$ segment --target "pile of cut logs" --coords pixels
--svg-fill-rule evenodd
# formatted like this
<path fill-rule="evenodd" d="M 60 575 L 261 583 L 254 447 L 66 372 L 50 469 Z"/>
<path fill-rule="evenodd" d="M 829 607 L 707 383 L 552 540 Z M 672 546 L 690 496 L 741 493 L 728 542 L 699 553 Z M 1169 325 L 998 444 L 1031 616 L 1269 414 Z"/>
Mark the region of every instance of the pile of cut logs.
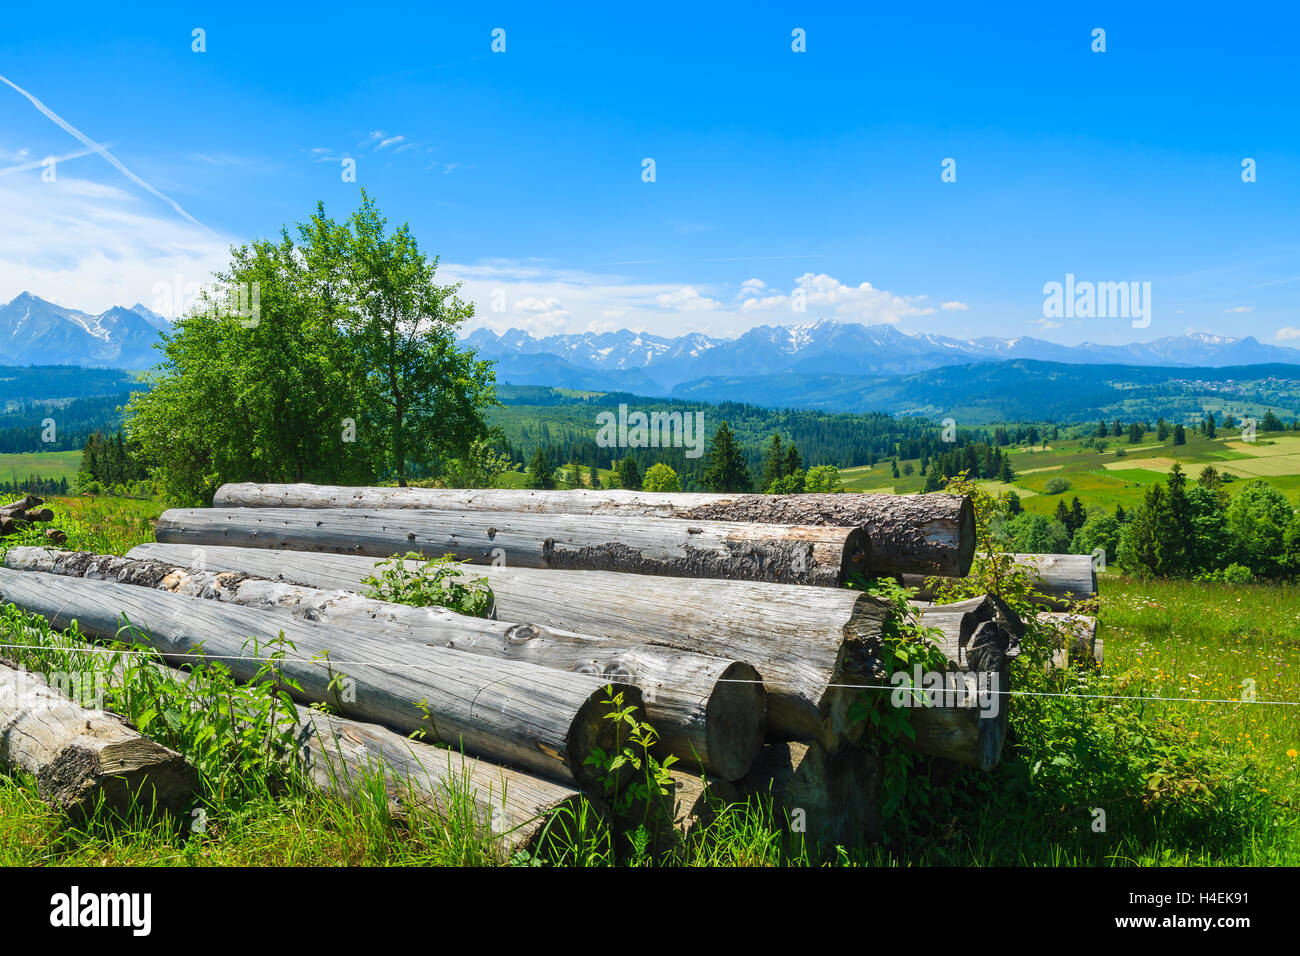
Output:
<path fill-rule="evenodd" d="M 879 837 L 879 758 L 859 706 L 891 690 L 882 645 L 891 609 L 862 591 L 841 587 L 852 577 L 964 577 L 976 547 L 970 499 L 947 495 L 722 495 L 592 491 L 453 490 L 236 484 L 221 487 L 211 509 L 170 509 L 157 521 L 156 540 L 119 557 L 38 547 L 9 548 L 0 571 L 0 601 L 43 615 L 56 629 L 76 620 L 83 636 L 112 641 L 129 620 L 133 636 L 179 667 L 201 642 L 205 654 L 226 658 L 237 679 L 252 680 L 262 665 L 249 650 L 285 637 L 294 648 L 280 664 L 300 703 L 331 703 L 332 714 L 300 709 L 302 753 L 319 785 L 336 789 L 351 772 L 381 767 L 437 809 L 451 778 L 470 782 L 482 826 L 507 851 L 536 844 L 552 811 L 586 796 L 599 809 L 603 781 L 592 755 L 619 747 L 619 724 L 607 718 L 610 687 L 658 730 L 660 754 L 676 756 L 674 822 L 685 831 L 705 823 L 724 802 L 762 792 L 799 817 L 805 833 L 825 845 Z M 1007 724 L 1007 678 L 1024 625 L 1000 600 L 985 596 L 953 604 L 920 603 L 923 624 L 939 629 L 949 673 L 996 677 L 1001 706 L 984 711 L 967 701 L 907 709 L 916 751 L 987 771 L 1000 760 Z M 494 619 L 471 618 L 444 609 L 388 603 L 361 595 L 378 560 L 411 552 L 466 560 L 465 575 L 487 580 L 494 597 Z M 108 755 L 84 761 L 86 780 L 69 787 L 69 761 L 50 771 L 69 742 L 44 725 L 46 747 L 36 756 L 0 751 L 0 759 L 21 763 L 59 792 L 89 793 L 111 771 Z M 1096 594 L 1089 557 L 1032 556 L 1044 589 L 1062 603 Z M 4 695 L 0 680 L 0 726 L 22 715 L 23 699 Z M 1071 620 L 1080 654 L 1094 653 L 1086 619 Z M 139 759 L 170 768 L 161 789 L 177 789 L 171 757 L 153 752 Z M 74 715 L 64 736 L 80 733 Z"/>
<path fill-rule="evenodd" d="M 20 499 L 0 506 L 0 537 L 5 537 L 27 528 L 33 523 L 47 523 L 53 520 L 54 515 L 52 510 L 43 506 L 44 500 L 31 494 Z M 61 529 L 51 528 L 46 530 L 45 537 L 53 543 L 63 543 L 66 539 L 66 535 Z"/>

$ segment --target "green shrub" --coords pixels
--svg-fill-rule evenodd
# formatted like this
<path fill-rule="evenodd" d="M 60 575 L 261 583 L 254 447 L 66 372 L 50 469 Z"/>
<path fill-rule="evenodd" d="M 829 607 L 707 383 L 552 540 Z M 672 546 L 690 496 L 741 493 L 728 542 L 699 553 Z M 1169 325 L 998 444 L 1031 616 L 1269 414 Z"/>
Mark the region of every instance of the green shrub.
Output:
<path fill-rule="evenodd" d="M 1071 482 L 1063 477 L 1057 476 L 1048 480 L 1044 487 L 1044 493 L 1050 495 L 1054 495 L 1063 493 L 1071 488 Z"/>
<path fill-rule="evenodd" d="M 450 555 L 428 561 L 419 553 L 409 552 L 376 564 L 379 575 L 367 577 L 362 583 L 366 585 L 365 596 L 375 599 L 418 607 L 436 606 L 448 608 L 460 614 L 477 617 L 490 617 L 494 608 L 494 597 L 488 582 L 480 578 L 464 578 L 457 561 Z M 407 563 L 415 563 L 414 569 Z"/>

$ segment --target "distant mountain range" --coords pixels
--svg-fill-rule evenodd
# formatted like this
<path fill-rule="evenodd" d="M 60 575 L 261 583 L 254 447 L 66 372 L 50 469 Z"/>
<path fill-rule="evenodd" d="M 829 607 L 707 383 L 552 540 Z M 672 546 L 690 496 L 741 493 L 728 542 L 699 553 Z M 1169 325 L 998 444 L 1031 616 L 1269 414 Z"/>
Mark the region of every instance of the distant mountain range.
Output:
<path fill-rule="evenodd" d="M 169 327 L 167 320 L 139 303 L 129 308 L 114 307 L 96 316 L 58 305 L 25 292 L 0 308 L 0 360 L 11 365 L 74 365 L 113 368 L 143 368 L 155 365 L 161 356 L 154 348 L 161 332 Z"/>
<path fill-rule="evenodd" d="M 622 390 L 651 394 L 691 396 L 703 382 L 743 377 L 761 388 L 765 377 L 833 376 L 840 377 L 906 375 L 944 367 L 1016 360 L 1082 365 L 1115 365 L 1202 368 L 1274 363 L 1300 364 L 1300 350 L 1264 344 L 1251 337 L 1237 338 L 1196 333 L 1115 347 L 1090 343 L 1066 346 L 1030 337 L 958 339 L 934 334 L 906 334 L 889 325 L 870 326 L 826 320 L 793 326 L 759 326 L 732 340 L 695 333 L 671 338 L 630 331 L 557 335 L 538 339 L 516 328 L 500 334 L 484 328 L 474 331 L 463 341 L 497 363 L 498 379 L 515 384 Z"/>
<path fill-rule="evenodd" d="M 1236 338 L 1196 333 L 1121 346 L 1086 343 L 1070 347 L 1030 337 L 958 339 L 934 334 L 906 334 L 889 325 L 870 326 L 825 320 L 803 325 L 757 327 L 732 340 L 695 333 L 670 338 L 630 330 L 536 337 L 516 328 L 500 334 L 484 329 L 475 330 L 462 341 L 496 363 L 498 382 L 521 386 L 546 386 L 696 400 L 845 411 L 883 411 L 932 415 L 959 410 L 986 419 L 1052 417 L 1062 421 L 1138 397 L 1187 410 L 1207 391 L 1290 409 L 1296 398 L 1293 382 L 1300 379 L 1300 350 L 1261 343 L 1252 337 Z M 141 304 L 90 315 L 24 293 L 0 308 L 1 362 L 11 365 L 72 365 L 135 369 L 151 367 L 161 358 L 154 345 L 169 322 Z"/>

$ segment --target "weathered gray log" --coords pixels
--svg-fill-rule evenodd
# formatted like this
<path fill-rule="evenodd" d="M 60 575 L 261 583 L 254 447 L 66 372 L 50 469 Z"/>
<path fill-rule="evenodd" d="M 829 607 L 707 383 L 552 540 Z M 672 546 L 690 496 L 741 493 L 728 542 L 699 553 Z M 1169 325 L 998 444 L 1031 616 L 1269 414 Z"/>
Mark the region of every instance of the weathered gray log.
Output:
<path fill-rule="evenodd" d="M 770 740 L 817 740 L 830 751 L 862 737 L 866 723 L 851 713 L 856 703 L 886 694 L 875 686 L 887 679 L 879 660 L 880 635 L 889 609 L 863 592 L 729 581 L 671 579 L 592 572 L 555 573 L 532 569 L 463 566 L 466 576 L 487 579 L 493 590 L 499 618 L 631 641 L 673 646 L 708 655 L 727 655 L 751 663 L 761 674 L 767 690 Z M 300 585 L 353 590 L 374 573 L 374 560 L 359 557 L 223 547 L 148 543 L 133 548 L 128 555 L 222 570 L 234 570 Z M 981 768 L 1000 750 L 1006 722 L 992 727 L 927 708 L 909 713 L 921 747 L 932 747 L 936 755 Z M 1011 635 L 993 642 L 1010 655 Z"/>
<path fill-rule="evenodd" d="M 835 845 L 851 846 L 881 840 L 882 828 L 879 800 L 881 774 L 878 759 L 864 747 L 850 746 L 831 753 L 815 743 L 771 743 L 763 749 L 750 772 L 738 784 L 741 791 L 751 796 L 771 796 L 777 821 L 788 823 L 796 847 L 806 837 L 810 852 L 825 852 Z"/>
<path fill-rule="evenodd" d="M 301 686 L 291 691 L 301 702 L 331 702 L 344 716 L 380 723 L 404 732 L 427 733 L 431 739 L 525 768 L 584 789 L 595 785 L 599 773 L 584 763 L 596 747 L 608 751 L 619 744 L 616 726 L 606 716 L 607 684 L 639 713 L 643 713 L 641 695 L 634 686 L 513 661 L 495 660 L 450 649 L 379 640 L 357 628 L 333 626 L 265 611 L 109 582 L 0 568 L 0 600 L 46 617 L 53 628 L 67 628 L 74 619 L 84 634 L 112 641 L 129 621 L 129 638 L 151 646 L 172 662 L 185 662 L 200 653 L 223 658 L 237 679 L 253 680 L 272 654 L 284 653 L 276 668 Z M 294 646 L 276 643 L 281 636 Z"/>
<path fill-rule="evenodd" d="M 1008 639 L 1005 651 L 1007 657 L 1016 656 L 1020 639 L 1024 636 L 1024 624 L 1016 613 L 1001 600 L 991 594 L 946 604 L 915 601 L 909 603 L 918 611 L 921 626 L 929 628 L 936 628 L 942 633 L 937 642 L 945 653 L 952 667 L 960 670 L 973 667 L 966 647 L 979 626 L 986 621 L 995 621 L 1006 630 Z"/>
<path fill-rule="evenodd" d="M 602 812 L 600 798 L 588 798 L 571 788 L 446 749 L 420 743 L 383 727 L 301 708 L 295 735 L 307 774 L 320 789 L 347 797 L 357 793 L 376 772 L 382 772 L 389 797 L 401 811 L 414 798 L 441 817 L 463 820 L 467 807 L 472 807 L 471 825 L 482 835 L 495 842 L 504 858 L 520 850 L 537 851 L 566 834 L 572 837 L 585 799 L 592 823 Z"/>
<path fill-rule="evenodd" d="M 747 798 L 736 783 L 685 771 L 675 766 L 671 770 L 673 780 L 671 797 L 672 809 L 672 827 L 681 834 L 690 837 L 698 837 L 702 830 L 712 824 L 727 807 L 736 803 L 744 804 Z"/>
<path fill-rule="evenodd" d="M 583 673 L 637 685 L 644 695 L 647 718 L 660 734 L 661 751 L 725 779 L 737 779 L 747 771 L 766 733 L 766 695 L 759 675 L 749 664 L 660 646 L 631 643 L 555 630 L 536 624 L 513 624 L 464 616 L 440 607 L 415 607 L 369 599 L 347 590 L 328 590 L 273 581 L 244 572 L 191 569 L 172 562 L 34 547 L 14 547 L 5 552 L 4 567 L 110 581 L 247 606 L 278 609 L 302 618 L 417 646 L 445 647 L 488 657 Z"/>
<path fill-rule="evenodd" d="M 511 567 L 463 566 L 459 569 L 469 577 L 486 579 L 493 589 L 498 618 L 648 645 L 668 645 L 708 656 L 728 656 L 754 665 L 768 689 L 768 727 L 777 738 L 820 739 L 830 748 L 863 732 L 863 722 L 849 718 L 849 710 L 860 695 L 846 686 L 871 673 L 887 607 L 859 591 L 706 579 L 683 579 L 598 572 L 555 572 Z M 132 549 L 128 555 L 218 570 L 236 570 L 289 583 L 325 588 L 356 589 L 376 571 L 374 558 L 227 547 L 148 543 Z M 414 571 L 419 562 L 406 563 Z"/>
<path fill-rule="evenodd" d="M 113 813 L 128 815 L 133 808 L 179 815 L 195 794 L 198 776 L 180 754 L 127 727 L 119 716 L 103 710 L 83 707 L 52 687 L 42 675 L 0 664 L 0 763 L 19 767 L 36 777 L 39 798 L 62 810 L 82 814 L 93 812 L 100 804 Z"/>
<path fill-rule="evenodd" d="M 463 510 L 662 517 L 801 525 L 827 525 L 865 528 L 871 541 L 873 574 L 913 573 L 961 577 L 968 573 L 976 544 L 973 503 L 965 496 L 934 494 L 908 496 L 874 493 L 755 495 L 644 492 L 627 490 L 476 490 L 256 484 L 223 484 L 214 497 L 215 508 L 264 507 Z"/>
<path fill-rule="evenodd" d="M 1076 603 L 1096 597 L 1097 591 L 1095 570 L 1090 555 L 1050 554 L 1015 554 L 1016 563 L 1036 573 L 1035 586 L 1042 596 L 1044 605 L 1057 610 L 1068 610 Z M 937 590 L 929 586 L 924 575 L 904 574 L 901 579 L 904 586 L 918 589 L 917 599 L 932 600 Z"/>
<path fill-rule="evenodd" d="M 512 566 L 572 570 L 600 570 L 682 577 L 735 579 L 838 587 L 853 573 L 869 567 L 867 538 L 862 529 L 713 522 L 683 522 L 637 517 L 400 509 L 243 509 L 171 509 L 161 516 L 154 531 L 159 542 L 204 545 L 228 545 L 387 557 L 395 553 L 418 552 L 432 558 L 447 553 L 478 564 L 506 563 Z"/>
<path fill-rule="evenodd" d="M 891 695 L 891 704 L 905 708 L 916 737 L 910 744 L 917 751 L 988 771 L 1000 761 L 1008 724 L 1011 645 L 1013 639 L 1006 628 L 994 619 L 980 623 L 961 652 L 967 664 L 960 668 L 952 661 L 944 674 L 923 674 L 919 685 L 913 672 L 911 685 L 922 688 L 919 695 L 898 685 Z"/>
<path fill-rule="evenodd" d="M 17 514 L 20 515 L 30 509 L 35 508 L 43 504 L 43 499 L 33 495 L 25 495 L 25 496 L 12 502 L 0 505 L 0 516 Z"/>

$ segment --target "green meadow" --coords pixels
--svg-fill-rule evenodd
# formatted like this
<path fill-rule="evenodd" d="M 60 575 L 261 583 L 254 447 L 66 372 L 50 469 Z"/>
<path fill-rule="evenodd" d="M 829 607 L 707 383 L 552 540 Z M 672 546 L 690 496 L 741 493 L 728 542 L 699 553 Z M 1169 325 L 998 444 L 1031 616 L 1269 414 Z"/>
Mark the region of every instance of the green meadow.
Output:
<path fill-rule="evenodd" d="M 1260 433 L 1254 442 L 1243 441 L 1239 431 L 1221 430 L 1219 437 L 1209 439 L 1189 431 L 1186 445 L 1174 446 L 1171 437 L 1160 443 L 1148 432 L 1139 443 L 1129 444 L 1126 436 L 1106 439 L 1105 450 L 1084 446 L 1082 439 L 1065 439 L 1043 446 L 1004 448 L 1016 477 L 1011 484 L 989 481 L 978 483 L 993 494 L 1015 491 L 1027 511 L 1053 514 L 1059 499 L 1078 496 L 1085 507 L 1112 510 L 1119 505 L 1128 510 L 1140 503 L 1148 487 L 1164 480 L 1176 461 L 1192 481 L 1207 464 L 1229 477 L 1226 488 L 1232 495 L 1252 481 L 1263 478 L 1292 500 L 1300 496 L 1300 435 L 1290 432 Z M 920 474 L 920 460 L 899 460 L 900 477 L 893 478 L 891 461 L 841 470 L 841 479 L 848 490 L 908 494 L 923 491 L 926 478 Z M 1070 488 L 1059 494 L 1047 494 L 1047 483 L 1057 477 L 1070 481 Z M 910 464 L 913 474 L 905 474 Z"/>

